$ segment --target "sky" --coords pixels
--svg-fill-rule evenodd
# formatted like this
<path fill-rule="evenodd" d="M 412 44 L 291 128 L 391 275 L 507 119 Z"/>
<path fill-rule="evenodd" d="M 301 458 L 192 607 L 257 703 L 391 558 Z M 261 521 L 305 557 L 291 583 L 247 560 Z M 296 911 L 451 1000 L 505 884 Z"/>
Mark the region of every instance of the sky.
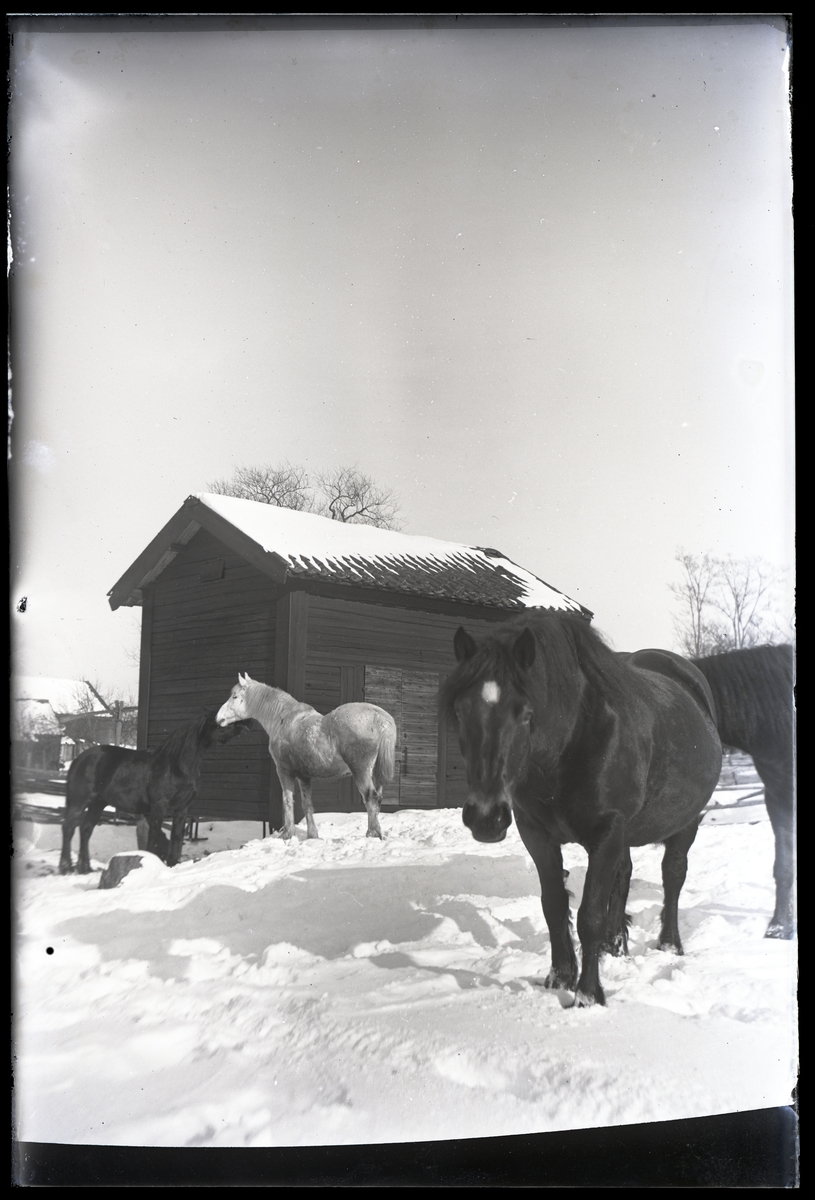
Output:
<path fill-rule="evenodd" d="M 398 494 L 403 532 L 494 548 L 585 605 L 616 649 L 677 645 L 673 622 L 677 551 L 762 557 L 793 580 L 793 342 L 790 132 L 787 36 L 782 20 L 515 28 L 353 28 L 212 32 L 192 17 L 181 31 L 87 30 L 70 17 L 58 33 L 30 21 L 11 48 L 12 592 L 15 667 L 21 674 L 90 679 L 135 694 L 139 609 L 109 610 L 107 592 L 185 499 L 241 465 L 289 462 L 316 472 L 353 465 Z"/>

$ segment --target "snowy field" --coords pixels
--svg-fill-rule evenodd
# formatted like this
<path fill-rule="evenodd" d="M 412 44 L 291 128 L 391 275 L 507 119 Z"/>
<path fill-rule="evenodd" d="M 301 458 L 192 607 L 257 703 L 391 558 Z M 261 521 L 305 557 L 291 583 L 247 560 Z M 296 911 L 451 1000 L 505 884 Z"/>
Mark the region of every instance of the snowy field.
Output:
<path fill-rule="evenodd" d="M 796 1076 L 796 944 L 762 938 L 773 907 L 773 836 L 763 805 L 707 816 L 694 845 L 679 913 L 685 957 L 655 950 L 662 896 L 659 847 L 633 851 L 631 957 L 601 962 L 608 1007 L 572 1010 L 568 995 L 540 987 L 549 960 L 537 876 L 513 826 L 500 846 L 479 846 L 463 826 L 459 810 L 384 814 L 385 842 L 365 838 L 365 813 L 318 816 L 320 841 L 259 839 L 259 825 L 204 825 L 186 860 L 171 871 L 151 856 L 115 890 L 98 890 L 99 876 L 57 875 L 60 827 L 27 820 L 15 824 L 17 947 L 15 1130 L 20 1141 L 118 1146 L 249 1147 L 364 1144 L 499 1136 L 678 1119 L 788 1105 Z M 95 868 L 136 842 L 132 826 L 98 826 L 90 845 Z M 575 906 L 580 899 L 587 858 L 578 846 L 564 849 Z M 55 806 L 54 796 L 18 799 Z"/>

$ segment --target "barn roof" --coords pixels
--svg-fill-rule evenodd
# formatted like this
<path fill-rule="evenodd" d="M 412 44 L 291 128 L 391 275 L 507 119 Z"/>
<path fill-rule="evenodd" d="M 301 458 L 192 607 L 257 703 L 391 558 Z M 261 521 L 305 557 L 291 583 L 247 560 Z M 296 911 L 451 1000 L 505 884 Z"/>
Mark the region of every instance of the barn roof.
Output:
<path fill-rule="evenodd" d="M 495 550 L 469 546 L 357 524 L 339 522 L 320 516 L 221 495 L 202 493 L 191 496 L 108 593 L 111 608 L 142 603 L 142 588 L 155 581 L 200 529 L 206 529 L 277 583 L 312 580 L 514 610 L 530 607 L 552 608 L 592 616 L 587 609 Z"/>

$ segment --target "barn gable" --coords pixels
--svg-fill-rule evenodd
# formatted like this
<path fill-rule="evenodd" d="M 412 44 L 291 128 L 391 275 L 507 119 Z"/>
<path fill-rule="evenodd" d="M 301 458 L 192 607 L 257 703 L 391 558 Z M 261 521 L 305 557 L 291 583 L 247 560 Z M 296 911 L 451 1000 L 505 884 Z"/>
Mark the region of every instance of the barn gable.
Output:
<path fill-rule="evenodd" d="M 384 807 L 462 804 L 466 783 L 454 733 L 439 724 L 435 700 L 440 682 L 455 665 L 451 639 L 462 621 L 476 633 L 529 607 L 543 605 L 592 616 L 587 610 L 495 551 L 418 538 L 226 497 L 205 495 L 190 498 L 109 592 L 110 605 L 141 604 L 143 609 L 139 707 L 139 745 L 151 749 L 178 724 L 223 703 L 241 671 L 283 689 L 324 713 L 348 701 L 366 700 L 392 711 L 399 729 L 398 776 L 385 790 Z M 250 732 L 213 751 L 203 761 L 197 815 L 224 818 L 280 821 L 279 787 L 263 732 Z M 349 782 L 314 782 L 313 795 L 317 810 L 361 810 L 361 802 Z"/>

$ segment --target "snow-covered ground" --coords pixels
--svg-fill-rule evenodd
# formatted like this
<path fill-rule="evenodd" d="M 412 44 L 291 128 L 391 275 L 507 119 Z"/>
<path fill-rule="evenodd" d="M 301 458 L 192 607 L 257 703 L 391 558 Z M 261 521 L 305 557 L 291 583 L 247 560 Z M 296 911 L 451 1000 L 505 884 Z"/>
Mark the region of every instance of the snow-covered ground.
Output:
<path fill-rule="evenodd" d="M 539 986 L 550 961 L 537 877 L 513 825 L 504 844 L 482 847 L 471 838 L 457 810 L 384 815 L 385 842 L 365 838 L 366 814 L 319 815 L 320 841 L 261 839 L 258 825 L 201 825 L 202 838 L 173 871 L 151 858 L 114 890 L 98 890 L 99 876 L 58 876 L 59 826 L 25 820 L 15 825 L 17 947 L 15 1132 L 21 1141 L 107 1145 L 243 1147 L 356 1144 L 482 1137 L 658 1121 L 789 1105 L 797 1073 L 796 945 L 762 938 L 773 907 L 773 835 L 762 804 L 708 815 L 693 846 L 679 913 L 685 957 L 655 950 L 662 897 L 658 846 L 633 852 L 631 956 L 601 962 L 608 1007 L 572 1010 L 568 996 Z M 136 842 L 132 826 L 98 826 L 90 844 L 95 867 Z M 569 845 L 564 854 L 576 906 L 587 866 L 584 851 Z M 54 807 L 54 796 L 19 799 Z"/>

